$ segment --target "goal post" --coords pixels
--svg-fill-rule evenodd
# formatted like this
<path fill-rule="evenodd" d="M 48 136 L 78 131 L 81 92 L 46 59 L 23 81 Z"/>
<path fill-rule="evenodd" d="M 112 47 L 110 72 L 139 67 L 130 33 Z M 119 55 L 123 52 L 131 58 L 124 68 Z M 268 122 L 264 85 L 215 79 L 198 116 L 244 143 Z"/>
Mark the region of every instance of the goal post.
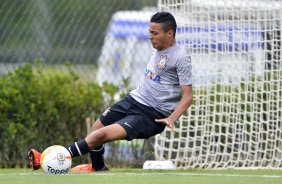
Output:
<path fill-rule="evenodd" d="M 172 160 L 178 168 L 259 168 L 282 169 L 282 77 L 281 42 L 282 0 L 159 0 L 158 5 L 160 11 L 168 11 L 175 15 L 178 24 L 177 35 L 177 42 L 186 46 L 191 55 L 193 71 L 193 90 L 194 100 L 192 105 L 181 118 L 174 134 L 168 128 L 161 134 L 156 136 L 154 145 L 156 160 Z"/>

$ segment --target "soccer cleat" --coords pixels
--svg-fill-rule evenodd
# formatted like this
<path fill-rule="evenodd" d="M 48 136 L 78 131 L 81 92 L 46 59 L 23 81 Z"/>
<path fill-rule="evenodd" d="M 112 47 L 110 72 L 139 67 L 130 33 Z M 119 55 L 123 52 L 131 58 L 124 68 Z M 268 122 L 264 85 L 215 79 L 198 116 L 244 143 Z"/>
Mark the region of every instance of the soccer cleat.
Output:
<path fill-rule="evenodd" d="M 72 172 L 92 172 L 96 171 L 92 168 L 92 164 L 81 164 L 83 165 L 79 165 L 72 168 L 71 169 Z"/>
<path fill-rule="evenodd" d="M 31 149 L 28 153 L 28 157 L 30 168 L 31 166 L 32 170 L 38 170 L 40 167 L 40 163 L 41 153 L 35 150 L 36 149 Z"/>
<path fill-rule="evenodd" d="M 92 166 L 92 164 L 84 164 L 76 166 L 71 169 L 72 172 L 97 172 Z M 97 170 L 100 171 L 109 171 L 109 167 L 105 165 L 101 170 Z"/>

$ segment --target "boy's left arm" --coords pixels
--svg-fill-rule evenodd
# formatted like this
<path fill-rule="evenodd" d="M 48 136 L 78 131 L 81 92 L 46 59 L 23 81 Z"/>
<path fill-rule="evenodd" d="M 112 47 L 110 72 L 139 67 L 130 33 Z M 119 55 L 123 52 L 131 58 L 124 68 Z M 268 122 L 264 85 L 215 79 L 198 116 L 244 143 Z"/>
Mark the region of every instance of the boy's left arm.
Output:
<path fill-rule="evenodd" d="M 165 124 L 170 128 L 171 128 L 174 133 L 175 129 L 175 123 L 180 117 L 191 105 L 193 100 L 192 85 L 184 85 L 186 86 L 181 86 L 182 96 L 182 97 L 176 108 L 172 114 L 168 117 L 163 119 L 157 119 L 155 120 L 156 122 Z"/>

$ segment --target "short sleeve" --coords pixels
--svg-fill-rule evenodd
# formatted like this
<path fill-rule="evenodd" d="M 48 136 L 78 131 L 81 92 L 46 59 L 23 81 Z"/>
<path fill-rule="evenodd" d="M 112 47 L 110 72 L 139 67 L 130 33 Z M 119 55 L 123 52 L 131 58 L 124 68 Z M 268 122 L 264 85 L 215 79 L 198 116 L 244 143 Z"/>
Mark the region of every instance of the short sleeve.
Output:
<path fill-rule="evenodd" d="M 189 54 L 186 50 L 182 49 L 180 53 L 176 63 L 177 73 L 179 80 L 179 82 L 181 86 L 186 85 L 192 85 L 192 69 L 191 58 Z"/>

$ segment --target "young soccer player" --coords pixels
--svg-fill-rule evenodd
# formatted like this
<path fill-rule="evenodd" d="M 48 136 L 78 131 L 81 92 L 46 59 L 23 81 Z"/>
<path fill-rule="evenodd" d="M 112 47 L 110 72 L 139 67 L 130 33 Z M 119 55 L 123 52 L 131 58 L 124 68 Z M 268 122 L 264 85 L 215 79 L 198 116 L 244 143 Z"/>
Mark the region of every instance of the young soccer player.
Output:
<path fill-rule="evenodd" d="M 192 91 L 192 85 L 191 62 L 190 57 L 185 48 L 179 46 L 176 42 L 175 37 L 177 25 L 175 19 L 171 13 L 167 12 L 158 12 L 151 17 L 149 28 L 149 38 L 154 49 L 154 51 L 147 65 L 144 75 L 144 79 L 140 85 L 128 94 L 125 98 L 109 107 L 96 121 L 93 125 L 90 132 L 85 139 L 78 141 L 67 147 L 72 157 L 77 157 L 89 152 L 92 163 L 76 166 L 71 171 L 78 172 L 105 171 L 109 169 L 104 162 L 103 156 L 104 150 L 104 144 L 112 141 L 125 139 L 129 141 L 135 139 L 146 139 L 162 132 L 167 125 L 174 132 L 175 123 L 182 114 L 190 107 L 193 98 Z M 40 153 L 33 149 L 29 151 L 30 164 L 34 170 L 40 168 Z"/>

